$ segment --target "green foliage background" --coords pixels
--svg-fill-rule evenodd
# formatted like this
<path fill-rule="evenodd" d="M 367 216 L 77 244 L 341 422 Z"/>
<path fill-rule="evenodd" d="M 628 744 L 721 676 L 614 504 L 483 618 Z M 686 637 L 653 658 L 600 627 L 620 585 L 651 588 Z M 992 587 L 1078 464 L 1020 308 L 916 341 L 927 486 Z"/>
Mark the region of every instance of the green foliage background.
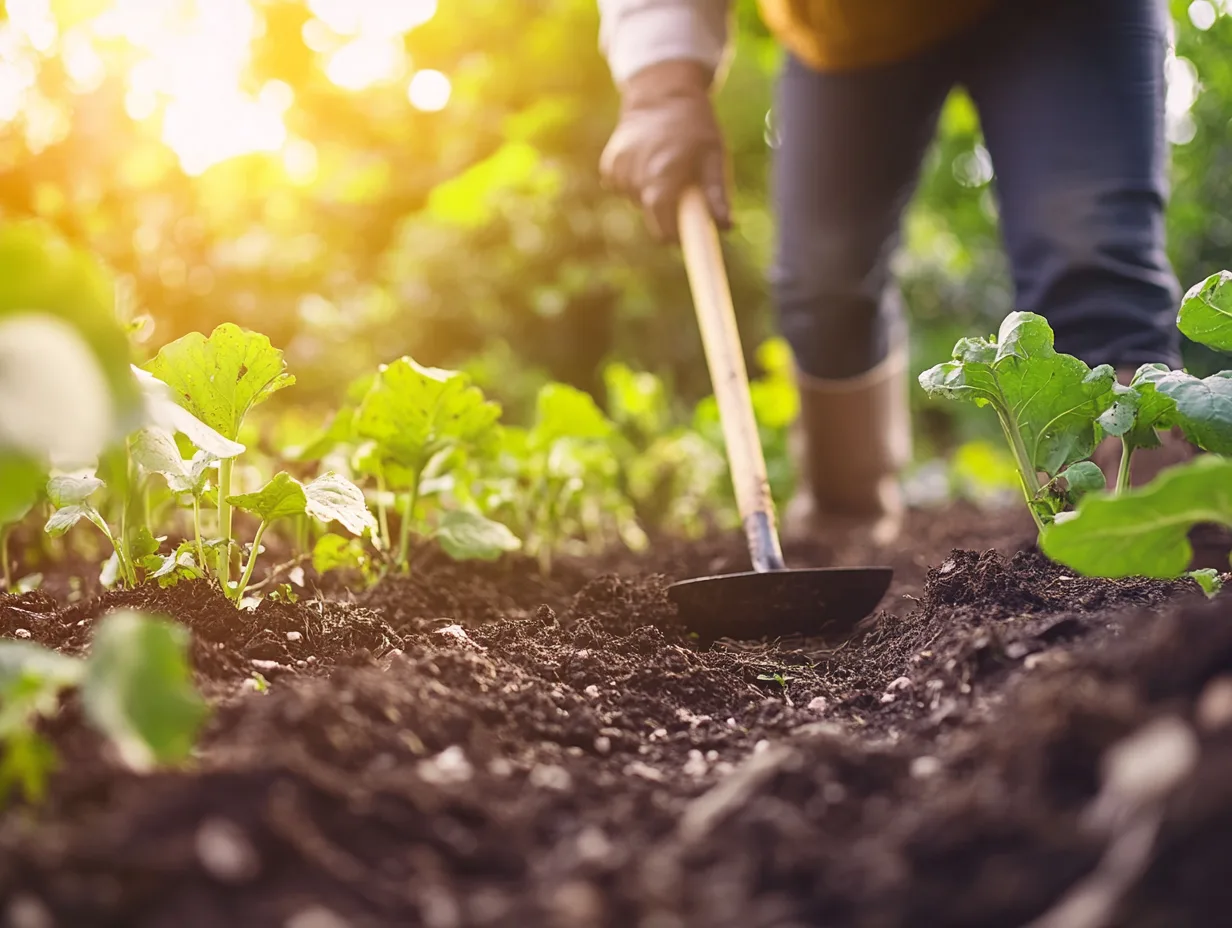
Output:
<path fill-rule="evenodd" d="M 125 58 L 106 56 L 107 78 L 87 93 L 75 92 L 57 45 L 42 52 L 28 92 L 40 102 L 0 125 L 0 220 L 39 215 L 105 258 L 123 277 L 131 313 L 151 315 L 150 347 L 227 320 L 261 330 L 284 349 L 301 386 L 273 403 L 335 405 L 350 380 L 404 353 L 428 365 L 467 367 L 515 420 L 529 418 L 536 387 L 551 376 L 603 395 L 602 364 L 616 358 L 659 373 L 682 400 L 695 400 L 709 389 L 678 255 L 651 243 L 634 211 L 599 188 L 595 165 L 615 118 L 616 99 L 597 47 L 596 0 L 450 0 L 404 38 L 413 67 L 439 69 L 452 81 L 452 98 L 441 112 L 421 112 L 408 105 L 405 79 L 354 91 L 336 87 L 303 37 L 312 13 L 306 0 L 250 0 L 260 24 L 244 84 L 254 92 L 272 78 L 288 83 L 296 95 L 284 119 L 290 134 L 314 145 L 318 169 L 310 180 L 292 177 L 276 153 L 237 156 L 190 178 L 158 136 L 157 119 L 135 122 L 125 111 Z M 915 325 L 913 351 L 917 371 L 946 356 L 958 335 L 989 332 L 1013 306 L 997 237 L 992 189 L 969 169 L 979 152 L 979 121 L 960 90 L 947 106 L 909 217 L 898 265 Z M 1172 255 L 1185 285 L 1228 265 L 1232 244 L 1232 17 L 1225 6 L 1172 2 L 1179 70 L 1197 74 L 1197 96 L 1178 118 L 1174 198 L 1169 215 Z M 772 244 L 772 221 L 766 209 L 767 113 L 780 52 L 757 19 L 752 0 L 740 0 L 738 54 L 719 101 L 737 176 L 737 228 L 727 241 L 733 284 L 752 360 L 755 346 L 774 330 L 763 275 Z M 981 420 L 962 418 L 917 394 L 923 452 L 978 433 Z M 62 32 L 105 12 L 109 0 L 52 0 Z"/>

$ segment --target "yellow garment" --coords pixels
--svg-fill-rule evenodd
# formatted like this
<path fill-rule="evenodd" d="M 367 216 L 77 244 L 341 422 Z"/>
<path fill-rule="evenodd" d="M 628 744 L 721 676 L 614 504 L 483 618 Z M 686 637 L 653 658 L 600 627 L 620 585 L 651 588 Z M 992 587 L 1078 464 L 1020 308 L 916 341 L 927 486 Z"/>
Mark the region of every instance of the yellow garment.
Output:
<path fill-rule="evenodd" d="M 994 0 L 758 0 L 763 19 L 776 37 L 804 63 L 823 71 L 847 70 L 903 60 L 941 41 L 970 24 L 993 5 Z"/>

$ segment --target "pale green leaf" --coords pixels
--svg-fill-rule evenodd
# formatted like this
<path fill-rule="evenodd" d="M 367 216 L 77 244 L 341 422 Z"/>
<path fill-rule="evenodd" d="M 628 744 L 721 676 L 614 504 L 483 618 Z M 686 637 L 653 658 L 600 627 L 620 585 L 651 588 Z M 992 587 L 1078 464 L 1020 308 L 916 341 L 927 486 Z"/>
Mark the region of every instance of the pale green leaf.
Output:
<path fill-rule="evenodd" d="M 143 395 L 146 420 L 150 427 L 170 434 L 181 433 L 198 448 L 210 454 L 216 459 L 229 459 L 245 451 L 245 446 L 225 437 L 203 422 L 182 406 L 169 386 L 149 372 L 133 366 L 133 371 Z"/>
<path fill-rule="evenodd" d="M 562 438 L 585 439 L 604 439 L 613 432 L 613 425 L 606 417 L 589 394 L 567 384 L 553 382 L 543 386 L 538 393 L 536 419 L 528 439 L 534 447 L 543 448 Z"/>
<path fill-rule="evenodd" d="M 368 559 L 362 543 L 355 538 L 348 538 L 328 532 L 318 540 L 313 549 L 312 562 L 314 570 L 319 574 L 324 574 L 330 571 L 344 569 L 362 570 Z"/>
<path fill-rule="evenodd" d="M 1203 568 L 1190 571 L 1186 574 L 1200 587 L 1207 598 L 1213 598 L 1219 594 L 1223 587 L 1223 581 L 1219 571 L 1213 568 Z"/>
<path fill-rule="evenodd" d="M 285 472 L 280 472 L 260 490 L 254 493 L 237 495 L 228 497 L 227 501 L 236 508 L 251 513 L 266 523 L 282 518 L 306 513 L 307 499 L 304 486 L 297 480 Z"/>
<path fill-rule="evenodd" d="M 519 550 L 522 542 L 503 524 L 486 518 L 479 514 L 461 510 L 451 510 L 442 516 L 436 532 L 436 537 L 443 550 L 454 560 L 495 560 L 504 553 Z"/>
<path fill-rule="evenodd" d="M 229 440 L 235 441 L 247 411 L 277 391 L 294 383 L 294 377 L 285 372 L 285 363 L 282 352 L 272 346 L 268 338 L 230 323 L 223 323 L 207 338 L 200 333 L 190 333 L 162 348 L 146 369 L 169 386 L 181 405 L 202 422 Z"/>
<path fill-rule="evenodd" d="M 1204 523 L 1232 524 L 1232 460 L 1206 455 L 1187 464 L 1167 469 L 1146 486 L 1115 497 L 1097 493 L 1084 498 L 1071 517 L 1047 527 L 1041 538 L 1042 551 L 1051 558 L 1086 575 L 1109 577 L 1144 576 L 1158 578 L 1175 578 L 1184 575 L 1194 554 L 1186 535 L 1196 524 Z"/>
<path fill-rule="evenodd" d="M 376 443 L 378 455 L 415 472 L 421 470 L 433 455 L 447 447 L 473 441 L 492 428 L 500 414 L 499 406 L 484 399 L 481 390 L 470 385 L 468 376 L 459 372 L 422 367 L 407 356 L 382 368 L 361 404 L 354 421 L 356 436 Z"/>
<path fill-rule="evenodd" d="M 1177 321 L 1177 326 L 1183 334 L 1194 341 L 1219 351 L 1232 351 L 1232 272 L 1225 270 L 1213 274 L 1189 290 L 1183 299 Z"/>
<path fill-rule="evenodd" d="M 376 522 L 368 508 L 362 492 L 354 483 L 335 473 L 329 471 L 302 487 L 306 499 L 305 510 L 309 515 L 324 522 L 336 521 L 353 534 L 362 535 L 366 530 L 376 530 Z"/>
<path fill-rule="evenodd" d="M 194 688 L 187 655 L 190 635 L 182 626 L 130 612 L 108 615 L 97 627 L 82 689 L 82 703 L 89 720 L 111 740 L 127 764 L 139 771 L 148 770 L 157 764 L 182 760 L 189 756 L 208 709 Z"/>
<path fill-rule="evenodd" d="M 47 483 L 47 496 L 52 505 L 56 507 L 67 506 L 84 502 L 91 495 L 103 487 L 104 482 L 92 474 L 82 473 L 78 474 L 66 474 L 54 476 Z"/>
<path fill-rule="evenodd" d="M 79 522 L 84 519 L 94 524 L 110 539 L 110 530 L 102 516 L 94 506 L 87 502 L 65 506 L 54 511 L 44 526 L 44 530 L 53 537 L 57 537 L 65 533 Z"/>

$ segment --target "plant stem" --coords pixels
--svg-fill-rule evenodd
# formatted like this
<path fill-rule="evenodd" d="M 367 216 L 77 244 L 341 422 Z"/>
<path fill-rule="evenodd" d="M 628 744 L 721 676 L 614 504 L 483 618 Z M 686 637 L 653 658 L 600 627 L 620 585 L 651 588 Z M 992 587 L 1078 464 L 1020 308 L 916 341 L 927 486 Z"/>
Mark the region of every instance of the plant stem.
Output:
<path fill-rule="evenodd" d="M 232 597 L 234 602 L 238 605 L 251 578 L 259 551 L 262 539 L 267 527 L 268 523 L 262 520 L 255 534 L 248 562 Z"/>
<path fill-rule="evenodd" d="M 225 591 L 229 583 L 230 573 L 230 552 L 232 524 L 232 508 L 227 499 L 231 492 L 233 459 L 224 459 L 219 462 L 219 488 L 218 493 L 219 533 L 222 544 L 218 558 L 217 569 L 218 577 Z"/>
<path fill-rule="evenodd" d="M 202 538 L 200 516 L 200 498 L 194 494 L 193 499 L 193 521 L 196 549 L 198 560 L 198 565 L 202 571 L 207 569 L 204 553 Z"/>
<path fill-rule="evenodd" d="M 1029 510 L 1040 532 L 1044 530 L 1044 525 L 1033 504 L 1041 489 L 1037 473 L 1015 423 L 999 412 L 998 417 L 1005 437 L 1015 458 Z"/>
<path fill-rule="evenodd" d="M 4 588 L 7 591 L 12 588 L 12 578 L 9 558 L 8 545 L 10 530 L 7 526 L 0 529 L 0 561 L 2 561 L 2 569 Z"/>
<path fill-rule="evenodd" d="M 409 572 L 409 554 L 411 526 L 418 501 L 422 472 L 422 466 L 414 471 L 412 484 L 401 523 L 397 563 L 401 566 L 404 573 Z"/>
<path fill-rule="evenodd" d="M 1131 457 L 1133 449 L 1122 435 L 1122 452 L 1118 472 L 1114 495 L 1118 496 L 1122 495 L 1129 485 Z"/>
<path fill-rule="evenodd" d="M 378 463 L 377 467 L 378 505 L 377 503 L 379 530 L 382 546 L 389 551 L 391 541 L 385 497 L 387 490 L 383 466 Z"/>

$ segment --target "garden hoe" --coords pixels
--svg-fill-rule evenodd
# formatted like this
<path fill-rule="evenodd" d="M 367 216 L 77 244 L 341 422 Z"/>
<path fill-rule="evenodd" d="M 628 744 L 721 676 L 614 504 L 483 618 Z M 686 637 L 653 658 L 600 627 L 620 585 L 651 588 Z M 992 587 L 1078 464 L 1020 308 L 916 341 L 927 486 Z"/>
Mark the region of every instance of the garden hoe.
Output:
<path fill-rule="evenodd" d="M 682 581 L 670 586 L 668 592 L 685 626 L 709 641 L 723 637 L 748 639 L 796 634 L 839 638 L 876 607 L 888 588 L 893 571 L 887 567 L 789 569 L 785 565 L 776 528 L 775 516 L 728 282 L 717 232 L 700 189 L 687 189 L 679 205 L 679 234 L 707 360 L 719 409 L 735 494 L 754 570 Z"/>

